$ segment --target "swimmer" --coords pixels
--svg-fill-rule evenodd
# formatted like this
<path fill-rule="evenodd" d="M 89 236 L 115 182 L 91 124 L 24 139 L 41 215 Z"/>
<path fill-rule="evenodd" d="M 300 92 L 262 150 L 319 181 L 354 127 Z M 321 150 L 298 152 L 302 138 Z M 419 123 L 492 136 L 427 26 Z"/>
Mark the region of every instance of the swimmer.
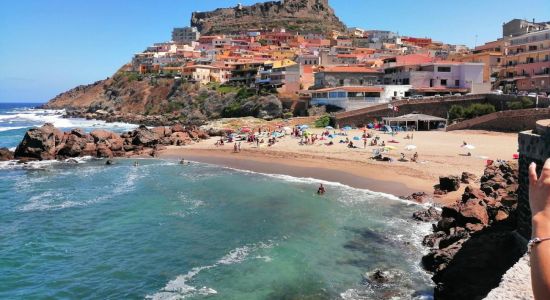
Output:
<path fill-rule="evenodd" d="M 325 193 L 326 191 L 324 186 L 322 185 L 324 184 L 320 184 L 319 189 L 318 187 L 318 191 L 317 193 L 321 195 Z"/>
<path fill-rule="evenodd" d="M 132 164 L 136 167 L 139 166 L 139 162 L 137 161 L 136 161 Z"/>

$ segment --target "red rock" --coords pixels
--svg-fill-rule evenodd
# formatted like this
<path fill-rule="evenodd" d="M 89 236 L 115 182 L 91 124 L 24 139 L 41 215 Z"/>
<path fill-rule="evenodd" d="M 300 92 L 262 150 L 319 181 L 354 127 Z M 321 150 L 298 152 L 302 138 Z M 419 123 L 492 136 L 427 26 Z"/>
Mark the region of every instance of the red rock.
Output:
<path fill-rule="evenodd" d="M 23 139 L 17 148 L 14 154 L 14 158 L 21 158 L 25 157 L 43 160 L 54 159 L 56 154 L 56 142 L 61 142 L 62 136 L 58 132 L 58 130 L 51 124 L 47 123 L 39 128 L 33 128 L 27 131 Z"/>
<path fill-rule="evenodd" d="M 121 138 L 117 138 L 115 139 L 110 139 L 109 142 L 108 140 L 111 151 L 119 151 L 123 150 L 124 142 L 125 141 Z"/>
<path fill-rule="evenodd" d="M 499 222 L 508 219 L 509 215 L 506 211 L 502 210 L 499 210 L 496 215 L 495 218 L 495 220 Z"/>
<path fill-rule="evenodd" d="M 171 135 L 172 131 L 169 127 L 166 127 L 163 126 L 159 127 L 155 127 L 151 129 L 154 132 L 160 137 L 166 137 Z"/>
<path fill-rule="evenodd" d="M 82 155 L 87 156 L 96 156 L 97 150 L 96 144 L 92 143 L 86 143 L 84 148 L 82 151 Z"/>
<path fill-rule="evenodd" d="M 462 196 L 462 201 L 465 202 L 471 199 L 476 199 L 481 200 L 485 198 L 486 196 L 486 194 L 480 189 L 476 188 L 472 186 L 467 186 Z"/>
<path fill-rule="evenodd" d="M 471 232 L 476 232 L 481 230 L 486 227 L 482 224 L 477 223 L 479 224 L 466 223 L 465 228 L 466 229 Z"/>
<path fill-rule="evenodd" d="M 0 161 L 4 161 L 13 160 L 14 158 L 14 153 L 7 148 L 0 148 Z"/>
<path fill-rule="evenodd" d="M 90 134 L 90 135 L 93 139 L 95 143 L 97 143 L 112 139 L 118 139 L 121 137 L 117 134 L 106 130 L 99 129 L 97 130 L 93 130 Z"/>
<path fill-rule="evenodd" d="M 112 158 L 113 156 L 113 154 L 111 150 L 108 146 L 107 144 L 102 143 L 97 145 L 97 157 L 108 158 Z"/>
<path fill-rule="evenodd" d="M 467 202 L 464 206 L 460 207 L 461 220 L 462 218 L 464 223 L 480 223 L 486 225 L 489 223 L 489 217 L 486 209 L 484 206 L 471 202 Z"/>
<path fill-rule="evenodd" d="M 170 127 L 170 130 L 175 133 L 176 132 L 184 132 L 186 131 L 184 127 L 180 124 L 174 124 L 174 125 Z"/>
<path fill-rule="evenodd" d="M 475 174 L 468 172 L 463 172 L 461 175 L 461 182 L 466 184 L 470 184 L 475 182 L 477 178 Z"/>

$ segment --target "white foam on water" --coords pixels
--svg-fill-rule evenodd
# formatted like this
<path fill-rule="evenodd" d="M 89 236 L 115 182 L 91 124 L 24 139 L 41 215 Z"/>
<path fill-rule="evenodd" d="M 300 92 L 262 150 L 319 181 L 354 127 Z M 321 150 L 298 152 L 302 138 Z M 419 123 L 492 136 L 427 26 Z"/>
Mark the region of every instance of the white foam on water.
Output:
<path fill-rule="evenodd" d="M 134 124 L 119 122 L 108 123 L 100 120 L 89 120 L 81 118 L 65 118 L 65 110 L 55 110 L 33 109 L 17 109 L 6 115 L 0 115 L 0 120 L 10 121 L 11 124 L 14 121 L 24 121 L 37 123 L 36 127 L 46 123 L 50 123 L 59 128 L 74 128 L 78 127 L 89 128 L 120 129 L 125 131 L 135 129 L 138 125 Z M 12 129 L 4 129 L 8 131 Z M 16 128 L 15 126 L 10 128 Z"/>
<path fill-rule="evenodd" d="M 20 211 L 26 212 L 59 210 L 76 207 L 84 207 L 98 203 L 104 202 L 129 192 L 133 191 L 138 180 L 148 176 L 147 168 L 140 168 L 139 172 L 135 167 L 130 169 L 124 177 L 118 179 L 114 184 L 115 187 L 109 193 L 105 193 L 90 199 L 74 200 L 75 194 L 67 194 L 51 190 L 46 191 L 31 197 L 26 204 L 19 208 Z M 64 176 L 84 176 L 86 179 L 93 175 L 97 177 L 97 173 L 107 171 L 103 168 L 92 167 L 80 171 L 78 175 L 69 172 Z M 81 158 L 82 162 L 93 158 Z M 28 186 L 26 179 L 22 186 Z M 98 187 L 99 191 L 106 187 Z"/>
<path fill-rule="evenodd" d="M 241 263 L 247 259 L 251 253 L 261 249 L 271 248 L 276 245 L 273 241 L 269 240 L 268 242 L 261 242 L 236 248 L 232 250 L 227 254 L 221 258 L 216 263 L 207 266 L 195 267 L 185 274 L 177 276 L 176 278 L 170 281 L 158 292 L 152 295 L 147 295 L 145 299 L 162 300 L 169 300 L 182 299 L 199 295 L 204 296 L 213 294 L 217 294 L 217 291 L 208 287 L 197 288 L 188 284 L 189 281 L 202 271 L 218 267 L 222 265 L 229 265 Z M 259 255 L 252 258 L 261 259 L 267 262 L 271 261 L 271 258 Z"/>
<path fill-rule="evenodd" d="M 18 127 L 0 127 L 0 132 L 4 132 L 12 130 L 16 130 L 25 128 L 27 127 L 20 126 Z"/>

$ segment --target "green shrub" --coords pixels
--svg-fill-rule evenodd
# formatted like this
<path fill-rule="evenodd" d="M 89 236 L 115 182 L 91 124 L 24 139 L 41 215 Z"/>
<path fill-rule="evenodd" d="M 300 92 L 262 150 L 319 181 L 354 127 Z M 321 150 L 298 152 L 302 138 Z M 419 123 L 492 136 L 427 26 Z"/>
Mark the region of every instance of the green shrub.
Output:
<path fill-rule="evenodd" d="M 523 107 L 523 105 L 521 101 L 512 101 L 507 103 L 507 106 L 509 110 L 513 110 L 522 109 Z"/>
<path fill-rule="evenodd" d="M 252 90 L 245 88 L 240 88 L 237 93 L 236 98 L 236 99 L 241 100 L 243 100 L 251 97 L 256 94 Z"/>
<path fill-rule="evenodd" d="M 448 113 L 449 116 L 449 120 L 453 120 L 460 119 L 464 117 L 464 107 L 463 107 L 459 105 L 452 105 Z"/>
<path fill-rule="evenodd" d="M 485 104 L 475 103 L 466 108 L 464 112 L 464 117 L 468 119 L 474 118 L 480 116 L 488 114 L 493 113 L 496 111 L 495 107 L 491 104 Z"/>
<path fill-rule="evenodd" d="M 283 115 L 283 119 L 288 119 L 293 117 L 293 113 L 291 112 L 285 112 Z"/>
<path fill-rule="evenodd" d="M 324 115 L 320 117 L 315 121 L 315 126 L 319 128 L 323 128 L 329 125 L 330 123 L 330 116 L 328 115 Z"/>
<path fill-rule="evenodd" d="M 522 108 L 526 109 L 527 108 L 534 108 L 534 101 L 529 97 L 523 97 L 521 98 Z"/>

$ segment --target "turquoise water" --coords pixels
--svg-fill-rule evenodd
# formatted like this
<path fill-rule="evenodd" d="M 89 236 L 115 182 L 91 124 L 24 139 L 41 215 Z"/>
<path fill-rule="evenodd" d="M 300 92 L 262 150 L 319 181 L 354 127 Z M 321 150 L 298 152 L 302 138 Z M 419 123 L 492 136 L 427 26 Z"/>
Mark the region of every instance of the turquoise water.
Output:
<path fill-rule="evenodd" d="M 0 299 L 204 299 L 352 299 L 431 298 L 430 278 L 419 266 L 422 248 L 420 244 L 421 236 L 429 231 L 429 225 L 413 222 L 409 216 L 420 207 L 399 200 L 392 196 L 326 182 L 328 193 L 324 196 L 315 195 L 318 181 L 278 175 L 265 175 L 197 163 L 185 166 L 162 160 L 141 160 L 138 167 L 133 166 L 133 160 L 117 160 L 114 166 L 106 166 L 103 160 L 81 160 L 79 164 L 46 162 L 23 167 L 6 164 L 0 165 Z M 376 269 L 390 270 L 396 277 L 386 284 L 374 284 L 363 279 L 363 275 Z"/>

